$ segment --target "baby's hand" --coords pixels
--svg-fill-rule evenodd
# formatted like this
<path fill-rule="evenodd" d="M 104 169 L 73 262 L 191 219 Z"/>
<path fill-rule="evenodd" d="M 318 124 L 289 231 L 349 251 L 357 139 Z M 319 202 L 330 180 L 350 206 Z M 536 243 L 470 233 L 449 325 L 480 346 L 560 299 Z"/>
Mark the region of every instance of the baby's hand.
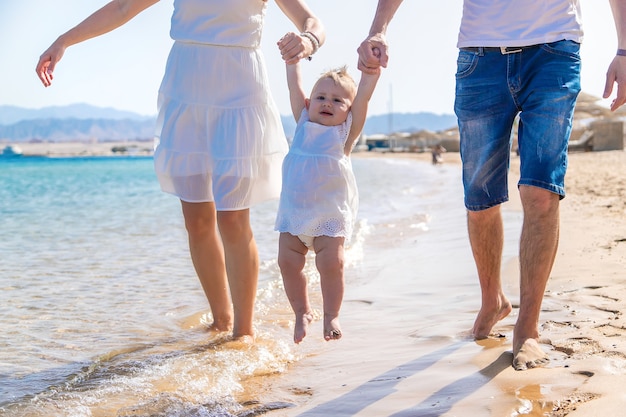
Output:
<path fill-rule="evenodd" d="M 360 68 L 358 69 L 362 71 L 362 76 L 372 76 L 378 78 L 381 74 L 382 70 L 380 66 L 376 68 Z M 372 49 L 372 53 L 376 58 L 380 58 L 381 54 L 381 52 L 379 48 L 375 47 L 373 48 Z"/>
<path fill-rule="evenodd" d="M 380 67 L 387 67 L 388 56 L 387 55 L 387 46 L 385 36 L 382 34 L 376 34 L 369 37 L 361 43 L 357 50 L 359 57 L 357 68 L 364 73 L 376 73 Z"/>

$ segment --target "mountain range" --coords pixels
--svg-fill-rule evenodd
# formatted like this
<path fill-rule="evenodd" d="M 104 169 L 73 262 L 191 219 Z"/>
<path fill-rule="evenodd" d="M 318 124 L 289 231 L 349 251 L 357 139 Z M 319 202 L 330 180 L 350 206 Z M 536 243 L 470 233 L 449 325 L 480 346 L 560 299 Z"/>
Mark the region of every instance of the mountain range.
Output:
<path fill-rule="evenodd" d="M 153 137 L 156 116 L 147 116 L 127 111 L 93 106 L 86 104 L 74 104 L 65 106 L 46 107 L 39 109 L 30 109 L 13 106 L 0 106 L 0 142 L 25 142 L 32 141 L 55 142 L 84 141 L 92 140 L 103 141 L 134 140 L 149 140 Z M 368 117 L 364 129 L 364 134 L 368 135 L 398 132 L 414 132 L 423 130 L 438 131 L 456 126 L 456 116 L 448 114 L 441 115 L 427 112 L 395 113 Z M 292 116 L 281 116 L 286 135 L 292 138 L 296 124 Z"/>

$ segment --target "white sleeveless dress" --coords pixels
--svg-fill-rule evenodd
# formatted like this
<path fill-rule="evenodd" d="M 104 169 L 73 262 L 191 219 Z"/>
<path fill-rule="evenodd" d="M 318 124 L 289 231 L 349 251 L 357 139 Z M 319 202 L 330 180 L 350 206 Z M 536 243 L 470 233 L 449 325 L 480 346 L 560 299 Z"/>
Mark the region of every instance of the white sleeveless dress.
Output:
<path fill-rule="evenodd" d="M 358 208 L 358 191 L 350 159 L 343 151 L 351 127 L 352 117 L 350 113 L 346 122 L 338 126 L 326 126 L 309 121 L 308 111 L 304 109 L 299 119 L 293 141 L 283 164 L 283 183 L 275 228 L 278 232 L 287 232 L 295 236 L 303 235 L 315 237 L 324 236 L 350 238 Z"/>
<path fill-rule="evenodd" d="M 265 61 L 259 48 L 267 2 L 260 0 L 175 0 L 170 33 L 175 41 L 169 55 L 158 98 L 158 115 L 154 161 L 156 173 L 163 191 L 170 193 L 187 202 L 207 202 L 214 201 L 218 210 L 233 210 L 244 209 L 268 199 L 278 198 L 281 185 L 281 164 L 288 147 L 277 108 L 270 93 Z"/>

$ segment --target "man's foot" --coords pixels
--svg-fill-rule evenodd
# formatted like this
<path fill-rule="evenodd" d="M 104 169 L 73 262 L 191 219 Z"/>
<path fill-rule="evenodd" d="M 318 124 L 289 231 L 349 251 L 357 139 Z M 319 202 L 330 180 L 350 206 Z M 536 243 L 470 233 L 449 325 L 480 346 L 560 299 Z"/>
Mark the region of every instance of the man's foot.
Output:
<path fill-rule="evenodd" d="M 308 326 L 313 320 L 313 314 L 309 312 L 304 314 L 300 316 L 296 314 L 296 320 L 294 328 L 294 341 L 297 345 L 303 340 L 307 333 Z"/>
<path fill-rule="evenodd" d="M 477 340 L 488 338 L 491 332 L 496 323 L 509 315 L 512 310 L 512 305 L 506 297 L 502 296 L 501 297 L 498 304 L 494 309 L 488 309 L 483 306 L 478 314 L 471 332 L 472 336 Z"/>
<path fill-rule="evenodd" d="M 342 336 L 342 334 L 339 321 L 337 317 L 330 320 L 325 319 L 324 328 L 324 339 L 327 341 L 340 339 Z"/>
<path fill-rule="evenodd" d="M 514 341 L 514 345 L 513 354 L 514 356 L 512 365 L 514 369 L 519 371 L 544 366 L 549 362 L 549 357 L 541 348 L 537 340 L 532 338 L 527 338 L 520 344 Z"/>

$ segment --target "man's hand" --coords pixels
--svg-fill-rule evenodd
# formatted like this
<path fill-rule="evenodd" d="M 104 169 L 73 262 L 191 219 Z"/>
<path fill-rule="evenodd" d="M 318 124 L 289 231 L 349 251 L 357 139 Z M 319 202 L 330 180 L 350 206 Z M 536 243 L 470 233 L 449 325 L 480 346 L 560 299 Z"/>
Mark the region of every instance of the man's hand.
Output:
<path fill-rule="evenodd" d="M 361 71 L 367 74 L 374 74 L 378 73 L 381 67 L 387 67 L 388 59 L 388 48 L 385 36 L 382 34 L 376 34 L 370 36 L 361 43 L 357 50 L 359 55 L 358 68 Z"/>
<path fill-rule="evenodd" d="M 626 103 L 626 56 L 621 56 L 617 55 L 613 60 L 609 67 L 606 77 L 606 82 L 603 95 L 605 99 L 610 97 L 613 91 L 614 84 L 617 83 L 617 93 L 616 97 L 611 104 L 611 110 L 614 111 Z"/>

